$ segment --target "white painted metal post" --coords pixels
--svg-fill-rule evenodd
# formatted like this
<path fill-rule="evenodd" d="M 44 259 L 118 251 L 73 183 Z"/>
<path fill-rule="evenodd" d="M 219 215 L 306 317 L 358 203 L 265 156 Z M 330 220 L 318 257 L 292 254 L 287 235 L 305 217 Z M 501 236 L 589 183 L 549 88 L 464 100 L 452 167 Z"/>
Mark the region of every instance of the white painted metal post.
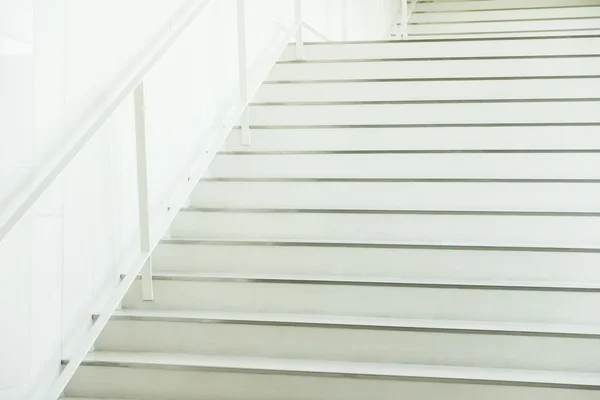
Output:
<path fill-rule="evenodd" d="M 239 81 L 241 102 L 246 105 L 249 103 L 247 67 L 247 54 L 246 31 L 246 15 L 245 0 L 237 0 L 238 38 Z M 241 123 L 240 141 L 243 146 L 249 146 L 251 142 L 250 135 L 250 125 L 249 108 L 246 106 L 241 118 L 240 125 Z"/>
<path fill-rule="evenodd" d="M 238 25 L 238 56 L 240 80 L 240 95 L 242 104 L 246 105 L 240 123 L 241 127 L 240 136 L 240 143 L 244 146 L 250 146 L 250 112 L 247 105 L 249 101 L 248 96 L 248 60 L 246 44 L 246 0 L 238 0 L 237 3 Z"/>
<path fill-rule="evenodd" d="M 348 0 L 343 0 L 342 9 L 342 40 L 347 42 L 348 38 L 348 34 L 349 32 L 348 27 L 349 23 L 348 18 Z"/>
<path fill-rule="evenodd" d="M 296 20 L 298 24 L 298 29 L 296 33 L 296 60 L 304 60 L 305 58 L 304 48 L 303 31 L 303 26 L 302 21 L 303 23 L 302 6 L 302 0 L 295 0 L 295 14 Z"/>
<path fill-rule="evenodd" d="M 401 36 L 404 41 L 408 38 L 408 5 L 407 0 L 401 0 L 402 3 L 401 8 Z"/>
<path fill-rule="evenodd" d="M 140 245 L 142 252 L 147 253 L 151 251 L 148 190 L 147 156 L 146 133 L 145 104 L 143 81 L 134 89 L 134 98 L 135 120 L 137 168 L 138 189 L 139 223 Z M 142 268 L 142 280 L 143 300 L 150 301 L 154 299 L 153 289 L 152 264 L 150 256 Z"/>

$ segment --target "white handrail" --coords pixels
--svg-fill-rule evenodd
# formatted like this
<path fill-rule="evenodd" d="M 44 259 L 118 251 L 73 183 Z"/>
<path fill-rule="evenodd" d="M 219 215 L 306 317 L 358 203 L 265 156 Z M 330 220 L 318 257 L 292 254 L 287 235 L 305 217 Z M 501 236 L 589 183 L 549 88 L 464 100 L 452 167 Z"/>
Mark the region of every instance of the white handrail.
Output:
<path fill-rule="evenodd" d="M 212 0 L 192 0 L 172 19 L 168 29 L 161 34 L 153 45 L 125 77 L 115 90 L 108 94 L 106 99 L 74 132 L 71 136 L 71 143 L 67 145 L 67 149 L 41 170 L 41 174 L 33 178 L 33 182 L 21 193 L 17 195 L 8 209 L 11 214 L 0 227 L 0 243 L 6 237 L 61 174 L 65 170 L 121 104 L 135 89 L 147 74 L 181 35 Z"/>

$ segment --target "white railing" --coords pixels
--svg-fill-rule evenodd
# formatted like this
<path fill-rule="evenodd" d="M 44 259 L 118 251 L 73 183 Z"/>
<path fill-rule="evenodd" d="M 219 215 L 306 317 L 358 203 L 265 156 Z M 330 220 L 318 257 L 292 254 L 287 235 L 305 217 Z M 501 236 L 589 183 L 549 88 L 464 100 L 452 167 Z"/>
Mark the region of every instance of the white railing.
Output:
<path fill-rule="evenodd" d="M 139 221 L 139 233 L 140 247 L 139 255 L 112 296 L 98 316 L 92 328 L 71 355 L 70 360 L 49 392 L 43 396 L 43 400 L 54 400 L 59 397 L 113 313 L 138 275 L 142 273 L 143 300 L 153 300 L 153 293 L 151 255 L 159 240 L 151 237 L 149 198 L 148 191 L 148 157 L 146 123 L 146 109 L 144 87 L 145 77 L 209 4 L 213 0 L 198 0 L 171 21 L 170 28 L 161 36 L 116 89 L 110 93 L 107 100 L 72 134 L 74 138 L 65 151 L 44 169 L 44 173 L 34 179 L 28 190 L 21 194 L 13 203 L 10 215 L 0 227 L 0 242 L 22 221 L 29 211 L 80 153 L 122 103 L 133 94 L 134 101 Z M 191 193 L 226 136 L 241 117 L 242 129 L 241 139 L 243 144 L 250 144 L 250 132 L 248 106 L 250 101 L 246 47 L 246 0 L 237 0 L 238 57 L 239 61 L 240 105 L 227 125 L 221 127 L 211 151 L 203 151 L 196 156 L 204 159 L 197 170 L 188 177 L 188 183 L 173 203 L 161 232 L 165 232 L 177 212 Z M 303 59 L 302 13 L 301 0 L 295 0 L 295 20 L 280 48 L 274 50 L 280 54 L 291 37 L 295 34 L 297 59 Z"/>

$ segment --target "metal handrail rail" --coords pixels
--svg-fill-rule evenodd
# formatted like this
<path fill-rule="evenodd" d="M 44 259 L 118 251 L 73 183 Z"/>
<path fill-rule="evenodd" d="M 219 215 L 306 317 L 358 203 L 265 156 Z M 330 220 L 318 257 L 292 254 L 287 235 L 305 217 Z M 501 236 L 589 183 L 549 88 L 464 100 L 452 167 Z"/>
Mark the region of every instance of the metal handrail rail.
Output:
<path fill-rule="evenodd" d="M 34 182 L 28 186 L 23 192 L 17 195 L 16 206 L 8 207 L 14 210 L 0 227 L 0 243 L 23 218 L 32 207 L 56 180 L 90 141 L 114 112 L 137 87 L 148 73 L 212 0 L 192 0 L 187 6 L 182 8 L 172 20 L 167 29 L 159 36 L 155 42 L 130 71 L 116 88 L 107 95 L 107 99 L 75 129 L 70 138 L 71 142 L 63 152 L 42 169 L 42 173 L 38 176 L 33 178 Z"/>

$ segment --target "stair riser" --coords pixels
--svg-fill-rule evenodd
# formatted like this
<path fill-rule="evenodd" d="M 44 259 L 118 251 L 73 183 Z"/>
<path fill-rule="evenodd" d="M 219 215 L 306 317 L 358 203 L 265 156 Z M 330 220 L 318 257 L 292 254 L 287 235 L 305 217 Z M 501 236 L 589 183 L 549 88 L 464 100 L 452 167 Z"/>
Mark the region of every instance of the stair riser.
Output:
<path fill-rule="evenodd" d="M 270 81 L 321 80 L 332 79 L 338 80 L 347 79 L 396 79 L 429 78 L 492 77 L 568 76 L 589 75 L 598 75 L 600 68 L 600 57 L 589 58 L 515 59 L 420 61 L 346 62 L 333 64 L 327 63 L 282 63 L 276 64 L 269 77 Z"/>
<path fill-rule="evenodd" d="M 96 350 L 241 356 L 393 363 L 527 369 L 569 370 L 593 372 L 600 372 L 600 361 L 597 356 L 600 351 L 600 340 L 552 337 L 421 332 L 340 328 L 299 327 L 259 325 L 112 320 L 106 327 L 95 346 Z"/>
<path fill-rule="evenodd" d="M 171 236 L 177 238 L 251 239 L 280 240 L 335 241 L 364 242 L 475 245 L 537 247 L 600 248 L 600 217 L 557 217 L 489 215 L 427 215 L 284 213 L 190 212 L 184 212 L 177 215 L 171 227 Z"/>
<path fill-rule="evenodd" d="M 534 40 L 510 40 L 462 42 L 458 41 L 443 42 L 371 43 L 327 44 L 306 46 L 306 60 L 377 59 L 406 58 L 457 57 L 492 57 L 512 56 L 569 55 L 598 54 L 600 47 L 600 36 L 591 38 L 554 38 Z M 288 46 L 285 50 L 281 59 L 283 61 L 296 59 L 294 46 Z"/>
<path fill-rule="evenodd" d="M 438 12 L 432 13 L 417 12 L 427 10 L 427 6 L 421 6 L 411 16 L 410 23 L 433 23 L 456 22 L 489 21 L 515 21 L 527 19 L 538 19 L 542 20 L 547 19 L 582 18 L 600 17 L 600 7 L 596 6 L 582 7 L 565 7 L 566 3 L 562 0 L 559 8 L 552 8 L 528 9 L 522 4 L 519 10 L 499 10 L 498 4 L 506 4 L 506 2 L 494 2 L 495 4 L 488 6 L 489 10 L 478 11 L 456 12 Z M 433 2 L 429 7 L 433 8 Z M 494 12 L 489 9 L 496 9 Z M 593 2 L 588 2 L 588 4 L 593 4 Z"/>
<path fill-rule="evenodd" d="M 552 20 L 516 21 L 478 22 L 445 23 L 425 24 L 415 24 L 411 23 L 409 26 L 409 35 L 441 35 L 443 36 L 464 33 L 470 33 L 479 34 L 513 32 L 522 34 L 524 36 L 535 36 L 539 32 L 554 32 L 555 35 L 568 35 L 570 31 L 582 30 L 583 31 L 597 30 L 600 26 L 600 18 L 577 18 L 562 20 Z"/>
<path fill-rule="evenodd" d="M 532 291 L 423 288 L 334 285 L 240 282 L 171 281 L 159 280 L 154 282 L 155 302 L 142 301 L 140 282 L 136 282 L 124 299 L 124 308 L 141 308 L 263 312 L 390 317 L 406 318 L 530 322 L 589 324 L 600 323 L 600 315 L 592 311 L 600 308 L 600 293 L 554 292 Z"/>
<path fill-rule="evenodd" d="M 597 392 L 593 391 L 521 387 L 509 386 L 472 385 L 460 383 L 447 383 L 424 381 L 406 381 L 344 378 L 335 376 L 297 376 L 268 373 L 264 374 L 253 374 L 161 369 L 96 367 L 83 366 L 77 372 L 66 395 L 93 395 L 106 397 L 119 395 L 123 397 L 132 398 L 183 400 L 196 400 L 200 392 L 204 398 L 236 400 L 323 400 L 325 394 L 327 400 L 362 400 L 366 399 L 393 400 L 408 398 L 416 400 L 430 400 L 436 398 L 453 398 L 467 400 L 497 400 L 516 399 L 539 400 L 597 400 Z"/>
<path fill-rule="evenodd" d="M 386 178 L 413 179 L 417 178 L 478 179 L 600 179 L 600 153 L 510 154 L 500 154 L 481 153 L 477 154 L 313 154 L 287 155 L 218 155 L 211 164 L 208 177 L 215 178 L 370 178 Z"/>
<path fill-rule="evenodd" d="M 153 255 L 153 265 L 157 271 L 181 271 L 219 273 L 265 274 L 372 277 L 420 280 L 444 279 L 454 281 L 544 282 L 558 284 L 566 282 L 585 282 L 591 284 L 600 284 L 600 254 L 588 253 L 554 253 L 532 252 L 434 250 L 325 247 L 262 246 L 192 245 L 160 244 Z"/>
<path fill-rule="evenodd" d="M 576 36 L 600 35 L 600 29 L 590 29 L 588 30 L 550 31 L 527 31 L 505 32 L 483 33 L 474 33 L 452 34 L 430 34 L 416 35 L 410 36 L 410 40 L 418 40 L 463 39 L 469 39 L 476 38 L 480 39 L 485 38 L 513 38 L 536 37 L 547 37 L 560 35 L 573 37 Z"/>
<path fill-rule="evenodd" d="M 519 13 L 536 12 L 556 12 L 548 10 L 537 10 L 525 11 L 529 8 L 544 7 L 560 7 L 559 11 L 567 5 L 573 7 L 582 6 L 586 6 L 585 10 L 592 6 L 598 6 L 597 0 L 572 0 L 567 3 L 563 0 L 529 0 L 525 2 L 518 0 L 477 1 L 460 1 L 452 0 L 450 1 L 438 0 L 430 2 L 418 2 L 416 6 L 414 16 L 421 15 L 420 12 L 430 12 L 472 10 L 482 10 L 505 9 L 517 8 Z M 567 10 L 573 9 L 569 7 Z"/>
<path fill-rule="evenodd" d="M 342 104 L 320 105 L 272 105 L 268 106 L 254 105 L 250 107 L 250 121 L 252 126 L 303 126 L 320 125 L 324 126 L 355 125 L 421 125 L 425 123 L 431 125 L 459 124 L 464 125 L 489 124 L 547 124 L 600 123 L 600 101 L 580 102 L 559 102 L 474 103 L 456 103 L 448 104 L 440 103 L 418 104 Z"/>
<path fill-rule="evenodd" d="M 270 102 L 348 101 L 391 101 L 414 100 L 462 100 L 495 99 L 513 99 L 592 98 L 597 97 L 600 92 L 600 79 L 592 78 L 585 79 L 557 79 L 465 81 L 381 82 L 296 83 L 292 84 L 269 84 L 263 85 L 254 99 L 253 103 Z"/>
<path fill-rule="evenodd" d="M 589 212 L 600 211 L 600 184 L 542 184 L 502 183 L 375 183 L 357 182 L 353 183 L 321 182 L 233 182 L 203 181 L 196 187 L 190 204 L 197 207 L 254 208 L 328 209 L 403 210 L 460 210 L 501 211 L 568 211 Z"/>

